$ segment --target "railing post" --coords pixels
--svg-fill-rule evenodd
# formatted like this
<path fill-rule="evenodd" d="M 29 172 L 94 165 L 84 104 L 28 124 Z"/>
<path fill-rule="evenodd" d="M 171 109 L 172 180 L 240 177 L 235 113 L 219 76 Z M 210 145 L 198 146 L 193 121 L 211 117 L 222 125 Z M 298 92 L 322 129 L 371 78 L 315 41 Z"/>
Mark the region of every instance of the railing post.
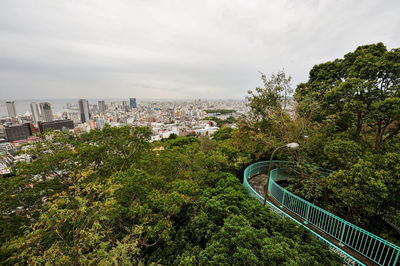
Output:
<path fill-rule="evenodd" d="M 283 190 L 283 195 L 281 204 L 281 208 L 284 208 L 284 202 L 285 198 L 286 190 Z"/>
<path fill-rule="evenodd" d="M 343 242 L 342 244 L 345 229 L 346 225 L 347 224 L 343 223 L 343 227 L 341 235 L 339 242 L 340 247 L 341 246 L 344 246 Z"/>
<path fill-rule="evenodd" d="M 400 250 L 398 250 L 397 255 L 394 261 L 393 265 L 395 266 L 399 258 L 400 252 Z"/>
<path fill-rule="evenodd" d="M 310 204 L 307 204 L 308 208 L 307 206 L 306 218 L 305 219 L 304 224 L 308 224 L 309 214 L 310 208 Z"/>

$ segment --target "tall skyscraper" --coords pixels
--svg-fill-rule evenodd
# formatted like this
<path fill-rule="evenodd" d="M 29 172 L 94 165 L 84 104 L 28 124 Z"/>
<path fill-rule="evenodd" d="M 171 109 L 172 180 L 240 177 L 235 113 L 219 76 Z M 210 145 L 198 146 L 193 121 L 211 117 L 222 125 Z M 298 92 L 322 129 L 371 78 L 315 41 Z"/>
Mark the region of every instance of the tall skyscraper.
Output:
<path fill-rule="evenodd" d="M 90 119 L 89 105 L 87 100 L 85 99 L 80 99 L 79 102 L 79 107 L 81 118 L 81 122 L 84 123 L 89 121 Z"/>
<path fill-rule="evenodd" d="M 36 125 L 37 124 L 39 124 L 37 123 L 41 120 L 40 118 L 40 114 L 38 106 L 36 103 L 32 102 L 30 105 L 31 110 L 32 114 L 32 118 Z"/>
<path fill-rule="evenodd" d="M 42 102 L 44 103 L 40 103 L 40 107 L 41 117 L 44 122 L 49 122 L 53 121 L 53 115 L 51 107 L 51 104 L 48 102 Z"/>
<path fill-rule="evenodd" d="M 132 108 L 136 108 L 137 107 L 136 104 L 136 98 L 130 98 L 130 107 Z"/>
<path fill-rule="evenodd" d="M 98 105 L 99 109 L 100 112 L 104 113 L 106 109 L 105 101 L 98 101 Z"/>
<path fill-rule="evenodd" d="M 122 101 L 122 110 L 126 112 L 129 110 L 129 106 L 130 106 L 128 101 Z"/>
<path fill-rule="evenodd" d="M 16 108 L 15 105 L 14 101 L 6 101 L 6 105 L 9 117 L 14 118 L 18 117 L 17 116 Z"/>

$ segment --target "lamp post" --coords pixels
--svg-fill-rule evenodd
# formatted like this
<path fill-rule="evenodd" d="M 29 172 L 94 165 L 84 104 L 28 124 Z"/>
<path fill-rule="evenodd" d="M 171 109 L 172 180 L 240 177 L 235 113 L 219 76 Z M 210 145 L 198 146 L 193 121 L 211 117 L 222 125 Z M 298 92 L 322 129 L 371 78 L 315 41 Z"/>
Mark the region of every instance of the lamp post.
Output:
<path fill-rule="evenodd" d="M 296 149 L 300 146 L 299 145 L 298 143 L 290 143 L 276 148 L 271 155 L 269 164 L 269 168 L 267 174 L 267 180 L 266 184 L 264 188 L 264 200 L 263 204 L 265 207 L 266 203 L 267 196 L 269 196 L 269 192 L 268 188 L 270 177 L 270 173 L 271 169 L 272 161 L 274 155 L 278 150 L 282 148 Z"/>

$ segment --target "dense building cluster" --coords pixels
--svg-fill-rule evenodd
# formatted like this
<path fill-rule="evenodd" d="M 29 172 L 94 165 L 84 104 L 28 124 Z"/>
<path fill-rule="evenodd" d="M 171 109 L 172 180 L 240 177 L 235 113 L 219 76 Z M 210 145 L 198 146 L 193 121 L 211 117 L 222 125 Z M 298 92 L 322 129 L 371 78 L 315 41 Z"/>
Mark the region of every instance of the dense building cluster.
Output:
<path fill-rule="evenodd" d="M 206 100 L 198 99 L 190 101 L 143 101 L 137 102 L 135 97 L 128 100 L 112 101 L 107 102 L 103 100 L 89 103 L 88 99 L 81 99 L 74 103 L 66 103 L 65 109 L 55 112 L 50 102 L 31 103 L 29 112 L 19 115 L 14 101 L 7 101 L 6 105 L 8 116 L 0 118 L 0 144 L 11 149 L 0 149 L 0 171 L 7 173 L 9 168 L 16 160 L 12 153 L 18 145 L 39 141 L 35 134 L 51 130 L 70 130 L 77 134 L 87 133 L 91 130 L 101 130 L 106 124 L 117 127 L 127 125 L 133 128 L 137 126 L 148 126 L 152 131 L 151 141 L 167 138 L 172 134 L 179 136 L 193 135 L 200 136 L 210 136 L 219 129 L 221 120 L 228 126 L 235 127 L 234 121 L 249 110 L 244 101 L 234 100 Z"/>

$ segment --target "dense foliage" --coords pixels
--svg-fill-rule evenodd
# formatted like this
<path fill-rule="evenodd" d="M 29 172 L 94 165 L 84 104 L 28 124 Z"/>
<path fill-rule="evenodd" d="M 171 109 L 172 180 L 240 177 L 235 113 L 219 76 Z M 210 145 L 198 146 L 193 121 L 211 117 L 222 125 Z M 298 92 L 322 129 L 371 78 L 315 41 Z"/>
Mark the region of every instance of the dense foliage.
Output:
<path fill-rule="evenodd" d="M 205 137 L 173 137 L 166 141 L 152 144 L 148 142 L 150 130 L 138 127 L 131 131 L 129 127 L 117 128 L 106 127 L 101 131 L 95 131 L 76 137 L 64 132 L 53 132 L 43 136 L 43 141 L 31 149 L 31 154 L 37 158 L 32 164 L 21 164 L 16 167 L 16 176 L 1 180 L 1 211 L 5 217 L 1 224 L 2 237 L 0 255 L 3 264 L 88 264 L 98 264 L 102 265 L 119 264 L 229 265 L 302 264 L 314 265 L 337 264 L 340 260 L 320 242 L 311 237 L 309 232 L 288 220 L 282 220 L 248 196 L 240 181 L 234 174 L 241 174 L 240 170 L 248 161 L 248 156 L 233 145 L 232 129 L 224 128 L 217 132 L 212 139 Z M 24 207 L 19 212 L 11 212 L 18 207 Z"/>
<path fill-rule="evenodd" d="M 284 88 L 288 88 L 291 79 L 284 74 L 272 75 L 269 80 L 262 76 L 264 87 L 257 88 L 248 98 L 251 110 L 250 115 L 239 122 L 239 130 L 234 132 L 236 145 L 242 150 L 249 152 L 254 160 L 268 159 L 273 149 L 290 142 L 298 142 L 301 148 L 295 152 L 281 150 L 278 154 L 279 159 L 285 159 L 297 162 L 298 167 L 292 169 L 295 177 L 288 183 L 283 184 L 294 193 L 353 223 L 390 241 L 400 245 L 400 148 L 400 49 L 389 50 L 381 43 L 358 47 L 354 52 L 346 54 L 344 58 L 314 66 L 310 72 L 309 80 L 296 88 L 295 99 L 297 103 L 296 111 L 289 115 L 284 109 Z M 318 166 L 334 170 L 331 174 L 321 175 L 317 170 Z"/>
<path fill-rule="evenodd" d="M 218 117 L 206 117 L 202 119 L 205 120 L 210 120 L 216 122 L 216 123 L 218 127 L 222 127 L 228 124 L 232 124 L 236 122 L 236 119 L 234 117 L 230 116 L 228 118 L 224 119 L 222 119 Z"/>
<path fill-rule="evenodd" d="M 203 110 L 207 113 L 213 113 L 224 114 L 222 115 L 234 113 L 236 112 L 236 110 L 230 109 L 206 109 L 208 110 Z"/>
<path fill-rule="evenodd" d="M 358 47 L 354 52 L 347 53 L 344 58 L 314 66 L 310 72 L 309 81 L 298 86 L 295 93 L 296 109 L 290 116 L 284 109 L 285 89 L 290 90 L 290 78 L 280 72 L 269 79 L 262 75 L 264 86 L 250 92 L 248 99 L 251 110 L 250 115 L 238 122 L 239 130 L 234 132 L 234 141 L 239 149 L 249 152 L 254 160 L 268 159 L 274 148 L 290 142 L 298 142 L 301 148 L 295 152 L 284 150 L 279 151 L 276 157 L 297 162 L 298 167 L 292 169 L 295 177 L 288 183 L 283 184 L 294 193 L 355 224 L 396 244 L 400 244 L 400 134 L 400 49 L 389 50 L 381 43 Z M 334 170 L 330 175 L 319 175 L 318 166 Z"/>
<path fill-rule="evenodd" d="M 399 121 L 400 111 L 400 49 L 395 49 L 388 51 L 382 43 L 372 45 L 360 46 L 353 52 L 346 54 L 343 59 L 337 59 L 333 61 L 314 66 L 310 73 L 309 81 L 299 85 L 296 91 L 296 97 L 299 104 L 300 115 L 309 116 L 313 121 L 330 125 L 330 133 L 346 133 L 342 136 L 365 142 L 378 150 L 400 132 L 400 125 Z"/>
<path fill-rule="evenodd" d="M 308 120 L 312 129 L 300 152 L 303 160 L 337 171 L 326 177 L 308 175 L 293 181 L 291 188 L 295 193 L 315 202 L 326 209 L 348 220 L 393 242 L 400 243 L 400 166 L 400 49 L 389 50 L 381 43 L 358 47 L 354 52 L 347 53 L 344 58 L 314 66 L 310 72 L 309 81 L 298 86 L 295 96 L 298 103 L 299 118 Z"/>

